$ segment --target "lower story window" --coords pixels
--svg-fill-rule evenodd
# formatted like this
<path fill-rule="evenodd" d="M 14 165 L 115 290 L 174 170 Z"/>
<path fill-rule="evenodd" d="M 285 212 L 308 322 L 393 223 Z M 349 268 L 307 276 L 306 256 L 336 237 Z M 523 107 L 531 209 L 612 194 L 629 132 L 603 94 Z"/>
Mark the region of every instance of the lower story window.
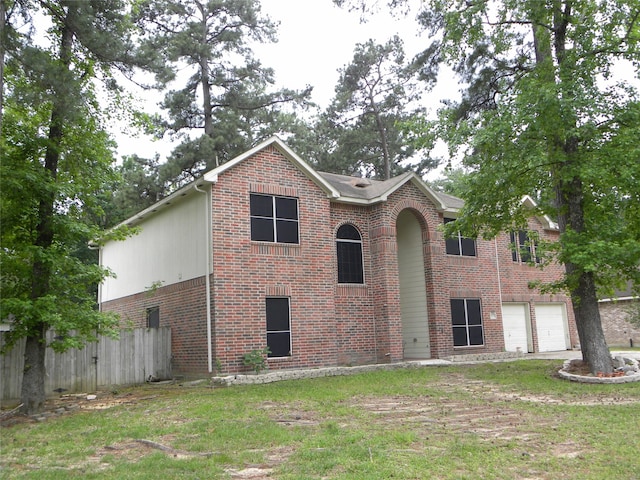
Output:
<path fill-rule="evenodd" d="M 478 299 L 450 299 L 451 307 L 452 323 L 454 347 L 469 346 L 478 346 L 484 344 L 484 340 L 480 300 Z"/>
<path fill-rule="evenodd" d="M 159 306 L 154 306 L 156 307 L 147 308 L 146 314 L 147 320 L 147 328 L 159 328 L 160 324 L 160 317 Z"/>
<path fill-rule="evenodd" d="M 266 299 L 266 321 L 267 345 L 270 351 L 267 357 L 282 357 L 291 356 L 291 341 L 290 318 L 290 306 L 288 297 L 271 297 Z"/>

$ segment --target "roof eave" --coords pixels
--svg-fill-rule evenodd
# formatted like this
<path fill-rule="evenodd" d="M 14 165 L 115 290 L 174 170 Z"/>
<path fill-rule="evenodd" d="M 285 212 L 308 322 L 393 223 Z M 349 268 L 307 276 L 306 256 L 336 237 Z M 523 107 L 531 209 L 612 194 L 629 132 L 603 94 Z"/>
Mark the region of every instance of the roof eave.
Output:
<path fill-rule="evenodd" d="M 329 198 L 337 198 L 341 194 L 323 178 L 282 141 L 279 137 L 275 135 L 260 143 L 251 149 L 218 167 L 205 173 L 203 176 L 204 180 L 213 183 L 217 183 L 220 174 L 233 167 L 269 146 L 273 146 L 279 150 L 287 159 L 293 163 L 311 180 L 326 193 Z"/>
<path fill-rule="evenodd" d="M 548 215 L 545 214 L 536 216 L 546 230 L 559 231 L 559 225 L 555 222 L 548 216 Z M 537 208 L 538 206 L 536 201 L 528 195 L 526 195 L 521 198 L 521 203 L 528 206 L 532 208 Z"/>

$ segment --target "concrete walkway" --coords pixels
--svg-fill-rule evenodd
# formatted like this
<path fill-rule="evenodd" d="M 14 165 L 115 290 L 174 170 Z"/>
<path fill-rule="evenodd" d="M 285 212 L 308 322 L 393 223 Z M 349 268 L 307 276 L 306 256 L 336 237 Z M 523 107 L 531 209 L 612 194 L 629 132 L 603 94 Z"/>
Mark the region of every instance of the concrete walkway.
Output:
<path fill-rule="evenodd" d="M 582 359 L 582 352 L 579 350 L 567 350 L 565 351 L 534 353 L 525 354 L 522 358 L 527 359 L 561 359 L 565 360 L 578 359 Z M 640 360 L 640 351 L 626 351 L 622 350 L 618 351 L 611 351 L 612 356 L 621 356 L 634 358 Z"/>
<path fill-rule="evenodd" d="M 242 384 L 262 384 L 285 380 L 349 375 L 381 370 L 391 370 L 407 368 L 418 368 L 426 366 L 438 366 L 472 364 L 495 362 L 502 362 L 532 359 L 548 359 L 566 360 L 582 358 L 582 353 L 578 350 L 523 354 L 507 352 L 491 354 L 474 354 L 455 356 L 444 359 L 413 360 L 395 363 L 363 365 L 347 367 L 332 367 L 268 371 L 257 375 L 253 374 L 237 374 L 225 376 L 217 376 L 212 378 L 214 385 L 226 386 Z M 620 355 L 640 360 L 640 351 L 625 352 L 621 351 L 611 352 L 616 356 Z"/>

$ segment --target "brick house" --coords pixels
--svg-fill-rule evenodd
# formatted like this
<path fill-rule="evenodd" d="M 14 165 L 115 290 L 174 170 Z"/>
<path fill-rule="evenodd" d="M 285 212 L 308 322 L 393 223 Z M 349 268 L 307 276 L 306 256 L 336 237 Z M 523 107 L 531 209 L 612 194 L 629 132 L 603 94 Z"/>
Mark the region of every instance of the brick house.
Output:
<path fill-rule="evenodd" d="M 101 249 L 101 262 L 118 276 L 106 280 L 100 288 L 101 309 L 120 313 L 123 323 L 136 326 L 171 326 L 174 371 L 184 374 L 245 371 L 242 354 L 269 346 L 268 368 L 275 369 L 393 362 L 408 359 L 440 358 L 470 353 L 525 352 L 567 349 L 578 343 L 571 303 L 564 295 L 542 295 L 528 288 L 528 281 L 560 278 L 563 269 L 556 264 L 542 270 L 526 263 L 535 257 L 535 246 L 528 246 L 527 232 L 506 233 L 491 241 L 442 237 L 441 224 L 455 217 L 463 202 L 457 198 L 432 191 L 417 175 L 408 172 L 385 182 L 316 172 L 276 136 L 212 171 L 126 221 L 140 232 L 122 242 L 107 242 Z M 531 218 L 529 228 L 545 238 L 556 238 L 559 232 L 548 218 Z M 513 241 L 523 246 L 516 252 L 510 246 Z"/>

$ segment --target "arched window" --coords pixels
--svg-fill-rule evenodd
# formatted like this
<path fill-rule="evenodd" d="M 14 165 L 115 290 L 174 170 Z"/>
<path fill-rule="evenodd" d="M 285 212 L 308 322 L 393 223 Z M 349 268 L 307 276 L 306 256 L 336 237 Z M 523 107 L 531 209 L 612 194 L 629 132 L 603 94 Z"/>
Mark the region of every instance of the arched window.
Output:
<path fill-rule="evenodd" d="M 353 225 L 345 224 L 338 229 L 336 237 L 338 272 L 338 283 L 364 284 L 362 245 L 361 237 L 357 229 Z"/>

